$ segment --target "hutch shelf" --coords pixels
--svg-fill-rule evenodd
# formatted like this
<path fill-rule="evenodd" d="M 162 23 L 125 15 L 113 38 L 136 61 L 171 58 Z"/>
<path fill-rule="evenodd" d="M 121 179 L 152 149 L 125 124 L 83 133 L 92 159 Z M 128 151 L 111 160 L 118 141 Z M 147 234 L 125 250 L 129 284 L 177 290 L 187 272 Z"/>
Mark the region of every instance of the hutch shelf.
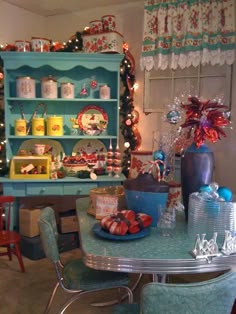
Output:
<path fill-rule="evenodd" d="M 114 152 L 119 139 L 120 63 L 124 55 L 119 54 L 94 54 L 57 52 L 49 53 L 25 52 L 0 52 L 4 65 L 4 94 L 6 141 L 6 151 L 8 164 L 17 155 L 22 147 L 27 147 L 32 143 L 56 143 L 56 147 L 52 147 L 60 157 L 69 156 L 75 153 L 74 149 L 83 141 L 93 148 L 93 142 L 100 143 L 108 151 L 111 142 Z M 105 175 L 97 176 L 97 180 L 83 179 L 67 176 L 61 179 L 53 179 L 40 176 L 31 179 L 26 175 L 23 179 L 6 177 L 1 177 L 0 181 L 3 186 L 3 193 L 18 197 L 42 195 L 88 195 L 91 188 L 114 185 L 120 185 L 124 179 L 123 174 L 118 177 Z M 99 135 L 87 135 L 72 129 L 72 120 L 77 121 L 79 114 L 88 106 L 95 107 L 98 111 L 105 112 L 107 119 L 106 131 Z M 34 115 L 49 117 L 58 116 L 63 118 L 63 134 L 59 136 L 55 135 L 51 136 L 46 133 L 42 136 L 36 136 L 32 134 L 31 120 Z M 35 84 L 35 98 L 18 97 L 17 88 L 17 79 L 26 77 L 34 78 Z M 57 98 L 41 98 L 42 78 L 53 76 L 57 83 Z M 60 88 L 61 84 L 67 82 L 72 83 L 74 87 L 74 98 L 68 99 L 60 97 L 61 93 Z M 20 136 L 15 134 L 15 121 L 24 118 L 27 122 L 28 135 Z M 101 99 L 99 95 L 99 88 L 103 85 L 110 85 L 110 99 Z M 81 89 L 86 88 L 86 95 L 81 95 Z M 44 107 L 44 113 L 40 108 Z M 92 85 L 91 81 L 97 83 Z"/>

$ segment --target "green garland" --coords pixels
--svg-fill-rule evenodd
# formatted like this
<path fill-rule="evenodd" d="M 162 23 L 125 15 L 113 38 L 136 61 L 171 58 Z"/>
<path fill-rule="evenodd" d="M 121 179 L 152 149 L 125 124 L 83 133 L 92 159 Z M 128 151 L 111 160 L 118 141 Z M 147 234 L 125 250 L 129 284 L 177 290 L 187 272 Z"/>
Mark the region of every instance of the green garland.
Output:
<path fill-rule="evenodd" d="M 135 77 L 133 73 L 133 67 L 129 58 L 126 53 L 121 63 L 120 70 L 120 77 L 124 87 L 124 93 L 120 96 L 121 103 L 120 110 L 121 122 L 120 126 L 121 132 L 124 138 L 124 144 L 125 148 L 122 161 L 122 171 L 126 177 L 128 177 L 130 166 L 131 156 L 131 152 L 135 150 L 138 144 L 138 141 L 133 129 L 134 123 L 132 113 L 134 109 L 133 98 L 131 91 L 130 92 L 131 87 L 133 88 L 135 81 Z"/>

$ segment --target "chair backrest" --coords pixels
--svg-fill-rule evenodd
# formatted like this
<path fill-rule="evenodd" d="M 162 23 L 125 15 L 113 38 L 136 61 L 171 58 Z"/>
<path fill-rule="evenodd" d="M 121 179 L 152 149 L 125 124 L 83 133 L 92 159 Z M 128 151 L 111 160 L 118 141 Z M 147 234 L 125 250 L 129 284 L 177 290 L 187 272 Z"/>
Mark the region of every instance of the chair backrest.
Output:
<path fill-rule="evenodd" d="M 38 223 L 40 232 L 40 236 L 44 251 L 45 255 L 53 262 L 58 262 L 59 260 L 58 240 L 58 235 L 56 222 L 54 210 L 50 207 L 47 207 L 43 209 L 38 220 Z"/>
<path fill-rule="evenodd" d="M 146 314 L 174 314 L 178 313 L 185 314 L 230 314 L 236 297 L 236 272 L 229 272 L 216 278 L 201 282 L 196 283 L 182 284 L 149 283 L 144 286 L 141 295 L 141 313 Z"/>
<path fill-rule="evenodd" d="M 4 229 L 5 230 L 10 230 L 11 224 L 11 216 L 13 208 L 14 201 L 14 197 L 12 196 L 7 196 L 1 195 L 0 198 L 0 231 Z"/>

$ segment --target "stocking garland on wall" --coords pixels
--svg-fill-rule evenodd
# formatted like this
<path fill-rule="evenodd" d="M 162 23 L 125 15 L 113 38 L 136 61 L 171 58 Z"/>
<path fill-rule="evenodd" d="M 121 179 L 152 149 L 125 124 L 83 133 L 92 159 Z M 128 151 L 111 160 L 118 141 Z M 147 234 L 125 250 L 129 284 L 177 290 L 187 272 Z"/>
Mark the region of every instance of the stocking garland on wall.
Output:
<path fill-rule="evenodd" d="M 121 63 L 120 70 L 120 77 L 123 84 L 124 90 L 123 95 L 121 95 L 121 105 L 120 109 L 121 121 L 120 129 L 122 134 L 124 138 L 124 150 L 122 164 L 122 171 L 127 177 L 130 169 L 131 152 L 139 149 L 141 145 L 141 136 L 136 125 L 139 120 L 139 115 L 138 111 L 134 109 L 133 99 L 134 91 L 135 78 L 134 74 L 135 64 L 134 58 L 128 49 L 128 45 L 124 43 L 123 48 L 125 55 Z"/>

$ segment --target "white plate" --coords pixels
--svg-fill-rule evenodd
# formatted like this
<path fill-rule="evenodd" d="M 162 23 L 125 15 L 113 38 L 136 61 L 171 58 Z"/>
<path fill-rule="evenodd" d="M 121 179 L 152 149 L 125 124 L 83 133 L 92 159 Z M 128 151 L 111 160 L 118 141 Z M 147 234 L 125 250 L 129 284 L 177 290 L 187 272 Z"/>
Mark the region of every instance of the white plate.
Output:
<path fill-rule="evenodd" d="M 106 147 L 100 140 L 94 139 L 84 139 L 79 141 L 75 144 L 75 145 L 72 151 L 72 155 L 80 155 L 87 160 L 88 164 L 96 164 L 98 155 L 106 155 L 103 157 L 106 157 L 107 151 Z"/>
<path fill-rule="evenodd" d="M 95 139 L 83 139 L 79 141 L 78 141 L 73 148 L 72 152 L 74 155 L 81 154 L 102 154 L 102 153 L 106 154 L 107 152 L 107 150 L 105 144 L 99 140 Z"/>
<path fill-rule="evenodd" d="M 64 150 L 62 146 L 58 141 L 47 139 L 40 138 L 38 139 L 32 139 L 24 141 L 19 148 L 18 153 L 19 155 L 19 151 L 24 150 L 28 153 L 34 153 L 34 145 L 37 144 L 43 144 L 47 145 L 51 147 L 51 152 L 53 156 L 57 159 L 61 160 L 63 159 L 65 155 Z"/>

